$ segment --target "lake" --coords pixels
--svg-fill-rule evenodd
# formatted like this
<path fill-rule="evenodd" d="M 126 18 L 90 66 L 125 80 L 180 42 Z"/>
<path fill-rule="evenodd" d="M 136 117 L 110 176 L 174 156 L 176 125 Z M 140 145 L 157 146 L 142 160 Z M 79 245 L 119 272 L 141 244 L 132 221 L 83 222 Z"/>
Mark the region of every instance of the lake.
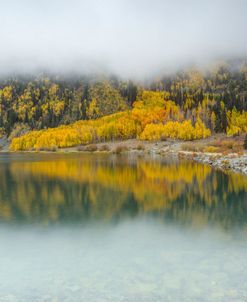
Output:
<path fill-rule="evenodd" d="M 82 154 L 52 154 L 14 153 L 0 155 L 0 301 L 36 302 L 85 301 L 147 301 L 178 302 L 247 301 L 247 177 L 239 174 L 214 170 L 210 166 L 184 161 L 178 161 L 172 158 L 146 157 L 130 155 Z"/>

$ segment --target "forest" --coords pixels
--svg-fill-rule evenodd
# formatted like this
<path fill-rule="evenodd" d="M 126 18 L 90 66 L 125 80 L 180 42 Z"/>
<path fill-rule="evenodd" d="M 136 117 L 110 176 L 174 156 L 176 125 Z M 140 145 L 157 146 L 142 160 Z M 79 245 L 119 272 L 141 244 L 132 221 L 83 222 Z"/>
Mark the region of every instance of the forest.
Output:
<path fill-rule="evenodd" d="M 60 147 L 67 147 L 95 142 L 118 139 L 137 138 L 145 140 L 157 140 L 171 138 L 186 140 L 200 139 L 209 136 L 213 133 L 225 133 L 229 135 L 236 135 L 247 132 L 247 61 L 242 61 L 237 67 L 225 62 L 214 66 L 208 71 L 201 71 L 197 69 L 191 69 L 180 71 L 171 75 L 161 76 L 145 81 L 124 80 L 114 76 L 85 76 L 77 75 L 71 76 L 42 74 L 25 76 L 18 75 L 0 78 L 0 130 L 1 136 L 7 136 L 11 144 L 12 150 L 27 150 L 53 146 Z"/>

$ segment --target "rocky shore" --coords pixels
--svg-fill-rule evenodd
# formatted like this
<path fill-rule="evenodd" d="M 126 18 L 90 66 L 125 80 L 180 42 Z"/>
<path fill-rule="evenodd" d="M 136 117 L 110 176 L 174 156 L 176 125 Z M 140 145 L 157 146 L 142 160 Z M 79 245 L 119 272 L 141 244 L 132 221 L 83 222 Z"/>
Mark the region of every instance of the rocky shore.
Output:
<path fill-rule="evenodd" d="M 141 142 L 137 140 L 128 140 L 128 141 L 116 143 L 111 143 L 109 147 L 111 151 L 114 150 L 114 145 L 123 146 L 124 152 L 135 152 L 149 154 L 169 155 L 175 157 L 182 159 L 182 158 L 210 165 L 216 169 L 225 170 L 223 171 L 229 170 L 233 171 L 247 175 L 247 151 L 242 150 L 241 152 L 218 152 L 192 151 L 187 151 L 182 149 L 189 144 L 179 141 L 152 142 Z M 190 143 L 195 150 L 205 148 L 213 142 L 215 138 L 210 139 L 202 140 Z"/>
<path fill-rule="evenodd" d="M 184 158 L 190 159 L 194 161 L 203 163 L 208 164 L 218 169 L 225 170 L 231 170 L 233 171 L 242 173 L 247 175 L 247 155 L 246 151 L 243 155 L 239 155 L 235 153 L 229 154 L 227 155 L 217 154 L 198 152 L 190 152 L 180 151 L 178 154 L 179 157 Z"/>
<path fill-rule="evenodd" d="M 187 147 L 188 143 L 177 141 L 151 142 L 146 142 L 133 139 L 123 141 L 113 142 L 107 143 L 107 152 L 117 153 L 116 150 L 118 149 L 121 151 L 118 153 L 130 153 L 147 154 L 165 156 L 169 156 L 176 157 L 182 159 L 182 158 L 210 165 L 216 169 L 225 170 L 223 171 L 230 170 L 247 175 L 247 151 L 235 152 L 228 152 L 225 154 L 222 152 L 217 152 L 191 151 L 183 150 L 185 146 Z M 189 143 L 195 150 L 205 148 L 213 142 L 214 138 L 192 142 Z M 106 146 L 106 144 L 101 143 L 97 145 L 97 150 L 102 150 L 102 146 Z"/>
<path fill-rule="evenodd" d="M 120 154 L 121 153 L 136 153 L 142 155 L 147 154 L 154 155 L 167 156 L 167 155 L 179 158 L 182 158 L 211 165 L 213 167 L 223 170 L 230 170 L 247 175 L 247 150 L 243 150 L 243 143 L 244 137 L 232 138 L 228 138 L 222 135 L 216 135 L 209 138 L 191 142 L 186 142 L 174 140 L 171 140 L 155 142 L 142 141 L 135 139 L 131 139 L 123 141 L 114 141 L 75 147 L 51 150 L 27 151 L 30 152 L 56 152 L 60 153 L 83 152 L 99 152 Z M 9 152 L 9 144 L 6 138 L 0 140 L 1 152 Z M 214 146 L 214 152 L 207 152 L 206 149 Z M 217 149 L 214 145 L 218 146 Z M 216 148 L 218 152 L 215 151 Z"/>

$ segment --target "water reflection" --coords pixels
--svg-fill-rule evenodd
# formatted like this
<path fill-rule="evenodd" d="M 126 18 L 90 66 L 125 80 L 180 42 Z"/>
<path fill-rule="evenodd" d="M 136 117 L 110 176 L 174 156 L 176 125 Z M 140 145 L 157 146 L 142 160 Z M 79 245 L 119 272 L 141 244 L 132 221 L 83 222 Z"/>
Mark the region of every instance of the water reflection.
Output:
<path fill-rule="evenodd" d="M 216 171 L 209 166 L 188 162 L 179 162 L 169 159 L 155 160 L 133 157 L 98 155 L 49 155 L 9 155 L 2 159 L 0 165 L 0 221 L 8 221 L 49 224 L 71 222 L 85 223 L 90 221 L 120 221 L 130 217 L 149 215 L 164 222 L 171 221 L 177 224 L 202 226 L 210 224 L 225 228 L 236 227 L 246 227 L 247 217 L 247 178 L 239 174 Z"/>
<path fill-rule="evenodd" d="M 247 271 L 246 253 L 247 249 L 247 178 L 237 174 L 216 171 L 207 166 L 188 162 L 179 162 L 169 159 L 155 160 L 135 157 L 98 155 L 24 154 L 13 154 L 0 156 L 0 302 L 106 302 L 113 301 L 128 302 L 132 301 L 149 302 L 222 302 L 247 301 L 247 289 L 246 285 Z"/>

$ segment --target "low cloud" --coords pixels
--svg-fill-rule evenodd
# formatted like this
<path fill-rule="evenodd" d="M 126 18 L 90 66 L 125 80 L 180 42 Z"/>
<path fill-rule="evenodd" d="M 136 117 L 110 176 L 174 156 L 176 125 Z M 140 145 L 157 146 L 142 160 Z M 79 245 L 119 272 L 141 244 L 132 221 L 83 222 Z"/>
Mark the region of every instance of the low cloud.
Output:
<path fill-rule="evenodd" d="M 37 69 L 63 72 L 72 71 L 85 73 L 100 71 L 111 72 L 130 77 L 144 77 L 163 70 L 169 70 L 188 64 L 205 64 L 213 59 L 245 56 L 247 52 L 247 37 L 246 33 L 247 23 L 247 0 L 209 0 L 205 1 L 189 0 L 182 1 L 174 0 L 87 0 L 83 1 L 75 0 L 42 0 L 9 0 L 1 2 L 0 21 L 0 73 L 23 72 L 33 71 Z"/>

